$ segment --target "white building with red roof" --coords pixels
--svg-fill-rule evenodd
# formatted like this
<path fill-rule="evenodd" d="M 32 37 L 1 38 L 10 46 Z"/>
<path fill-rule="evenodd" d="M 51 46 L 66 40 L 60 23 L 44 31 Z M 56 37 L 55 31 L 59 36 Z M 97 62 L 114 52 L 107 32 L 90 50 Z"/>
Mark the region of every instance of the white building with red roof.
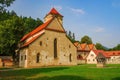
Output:
<path fill-rule="evenodd" d="M 106 60 L 106 64 L 107 62 L 110 58 L 111 57 L 104 52 L 106 51 L 100 50 L 91 50 L 86 59 L 87 59 L 87 64 L 97 64 L 97 59 L 95 58 L 100 56 L 98 55 L 101 54 L 103 58 L 107 59 Z"/>
<path fill-rule="evenodd" d="M 110 58 L 108 62 L 106 63 L 111 64 L 120 64 L 120 51 L 105 51 L 106 54 L 110 56 Z"/>
<path fill-rule="evenodd" d="M 100 52 L 106 59 L 106 64 L 120 64 L 120 51 L 110 51 L 96 50 L 91 50 L 88 56 L 87 57 L 87 64 L 97 64 L 97 62 L 96 58 Z"/>
<path fill-rule="evenodd" d="M 36 67 L 40 66 L 59 65 L 75 65 L 77 64 L 76 59 L 76 51 L 77 51 L 75 46 L 74 45 L 66 36 L 65 30 L 63 26 L 63 16 L 54 8 L 52 8 L 50 12 L 44 17 L 44 22 L 43 24 L 39 26 L 35 29 L 24 36 L 23 37 L 20 41 L 21 46 L 20 44 L 19 59 L 19 66 L 22 67 Z"/>
<path fill-rule="evenodd" d="M 86 63 L 86 59 L 89 54 L 91 50 L 96 50 L 96 48 L 94 44 L 90 44 L 82 43 L 82 44 L 78 42 L 75 42 L 74 45 L 76 46 L 77 50 L 77 63 L 80 64 L 85 64 Z"/>

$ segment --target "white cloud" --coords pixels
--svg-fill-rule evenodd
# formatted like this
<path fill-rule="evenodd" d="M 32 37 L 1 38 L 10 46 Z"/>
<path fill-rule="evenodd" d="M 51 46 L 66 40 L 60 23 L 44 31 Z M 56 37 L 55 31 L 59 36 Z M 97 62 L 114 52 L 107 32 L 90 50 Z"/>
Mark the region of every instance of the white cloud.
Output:
<path fill-rule="evenodd" d="M 104 30 L 104 28 L 100 27 L 96 27 L 94 30 L 94 32 L 99 33 L 99 32 L 103 32 Z"/>
<path fill-rule="evenodd" d="M 82 9 L 80 9 L 70 8 L 72 12 L 73 11 L 74 13 L 81 14 L 85 14 L 85 11 Z"/>

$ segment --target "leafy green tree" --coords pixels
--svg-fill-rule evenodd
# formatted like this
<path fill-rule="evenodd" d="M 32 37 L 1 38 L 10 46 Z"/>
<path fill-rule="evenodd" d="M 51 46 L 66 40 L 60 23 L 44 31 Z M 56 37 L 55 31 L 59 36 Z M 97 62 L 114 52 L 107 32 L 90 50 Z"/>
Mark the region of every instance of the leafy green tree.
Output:
<path fill-rule="evenodd" d="M 86 36 L 82 37 L 80 43 L 83 43 L 92 44 L 92 40 L 89 36 L 85 35 Z"/>
<path fill-rule="evenodd" d="M 7 18 L 8 16 L 8 11 L 7 13 L 5 8 L 10 6 L 15 0 L 0 0 L 0 19 L 1 21 Z"/>
<path fill-rule="evenodd" d="M 23 23 L 22 19 L 17 16 L 13 16 L 13 18 L 11 19 L 5 20 L 1 22 L 0 27 L 0 38 L 1 36 L 0 43 L 0 47 L 1 51 L 0 49 L 0 54 L 9 55 L 13 55 L 15 53 L 15 49 L 18 47 L 16 47 L 18 42 L 22 36 L 24 32 L 23 33 L 24 29 Z"/>
<path fill-rule="evenodd" d="M 116 45 L 118 46 L 116 46 L 111 50 L 120 50 L 120 44 Z"/>
<path fill-rule="evenodd" d="M 32 30 L 37 27 L 37 26 L 42 24 L 43 22 L 39 19 L 36 20 L 30 17 L 29 18 L 25 17 L 21 17 L 17 16 L 17 14 L 13 11 L 11 12 L 5 12 L 6 15 L 2 15 L 6 17 L 2 18 L 4 19 L 0 21 L 0 54 L 7 55 L 13 55 L 14 57 L 15 51 L 17 48 L 18 43 L 20 40 L 24 35 Z"/>
<path fill-rule="evenodd" d="M 96 43 L 95 47 L 99 50 L 108 50 L 108 48 L 107 48 L 100 43 Z"/>
<path fill-rule="evenodd" d="M 5 7 L 9 7 L 15 0 L 0 0 L 0 12 L 3 12 L 5 9 Z"/>
<path fill-rule="evenodd" d="M 43 23 L 38 17 L 37 20 L 34 19 L 30 17 L 29 18 L 25 17 L 23 17 L 24 23 L 23 25 L 25 26 L 25 34 L 31 31 L 37 27 L 41 24 L 43 24 Z"/>
<path fill-rule="evenodd" d="M 23 35 L 24 35 L 32 30 L 43 23 L 39 18 L 35 19 L 34 19 L 30 17 L 29 18 L 20 16 L 21 17 L 17 16 L 17 15 L 14 11 L 8 12 L 10 11 L 6 11 L 6 8 L 10 6 L 15 0 L 0 0 L 0 54 L 5 55 L 10 55 L 14 56 L 15 55 L 15 51 L 17 48 L 17 46 L 19 42 Z"/>

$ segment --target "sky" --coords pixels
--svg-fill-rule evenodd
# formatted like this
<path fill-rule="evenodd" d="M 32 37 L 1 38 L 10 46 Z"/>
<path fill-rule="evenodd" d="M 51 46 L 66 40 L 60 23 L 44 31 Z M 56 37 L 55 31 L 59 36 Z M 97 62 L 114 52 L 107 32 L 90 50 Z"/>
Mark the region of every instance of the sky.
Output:
<path fill-rule="evenodd" d="M 59 13 L 63 15 L 64 16 L 63 21 L 63 25 L 66 31 L 70 31 L 69 30 L 74 33 L 75 33 L 76 40 L 80 40 L 83 36 L 88 35 L 92 40 L 94 44 L 99 43 L 109 48 L 115 47 L 118 44 L 120 44 L 120 0 L 17 0 L 7 9 L 10 10 L 10 11 L 13 10 L 20 16 L 22 16 L 20 15 L 28 17 L 30 16 L 35 19 L 38 18 L 39 18 L 43 21 L 44 16 L 54 7 L 55 8 L 59 11 Z"/>

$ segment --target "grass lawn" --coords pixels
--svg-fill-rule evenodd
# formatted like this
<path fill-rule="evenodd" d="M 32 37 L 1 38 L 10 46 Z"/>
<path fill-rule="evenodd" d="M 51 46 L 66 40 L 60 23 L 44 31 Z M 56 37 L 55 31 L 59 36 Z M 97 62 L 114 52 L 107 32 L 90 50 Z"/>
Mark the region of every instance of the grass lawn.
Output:
<path fill-rule="evenodd" d="M 10 70 L 0 69 L 0 80 L 120 80 L 120 64 L 115 64 L 117 65 L 107 65 L 107 67 L 103 68 L 96 68 L 96 66 L 94 65 L 81 65 L 75 66 L 55 67 L 40 68 L 26 69 Z"/>

